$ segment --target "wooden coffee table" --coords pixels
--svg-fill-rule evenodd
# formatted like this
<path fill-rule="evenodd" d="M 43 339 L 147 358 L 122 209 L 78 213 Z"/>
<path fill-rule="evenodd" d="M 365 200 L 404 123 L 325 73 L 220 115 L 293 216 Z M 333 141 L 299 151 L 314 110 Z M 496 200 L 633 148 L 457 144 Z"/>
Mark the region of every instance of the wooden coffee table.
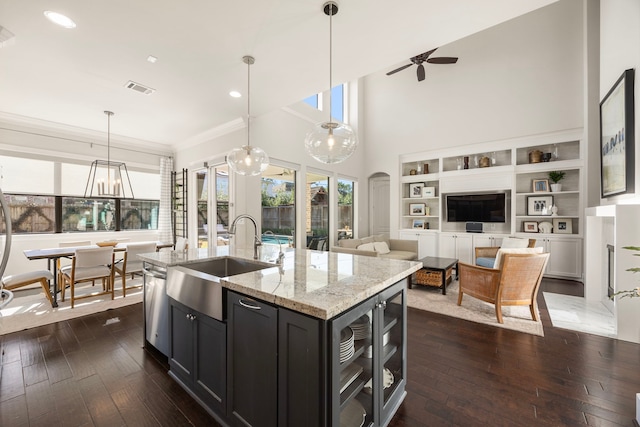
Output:
<path fill-rule="evenodd" d="M 446 295 L 447 271 L 455 267 L 457 276 L 458 272 L 458 259 L 451 258 L 435 257 L 426 257 L 418 260 L 423 263 L 423 270 L 440 273 L 441 278 L 441 282 L 439 288 L 443 289 L 441 294 Z M 410 281 L 409 286 L 411 290 L 412 284 Z"/>

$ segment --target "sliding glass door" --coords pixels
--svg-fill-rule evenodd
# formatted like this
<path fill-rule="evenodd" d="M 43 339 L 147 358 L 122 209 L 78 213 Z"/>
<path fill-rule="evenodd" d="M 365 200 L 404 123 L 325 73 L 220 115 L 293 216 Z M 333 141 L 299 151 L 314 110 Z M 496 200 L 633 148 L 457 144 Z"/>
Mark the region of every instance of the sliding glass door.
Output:
<path fill-rule="evenodd" d="M 271 164 L 262 175 L 261 182 L 261 211 L 262 240 L 264 244 L 284 244 L 294 246 L 295 236 L 296 214 L 296 170 Z"/>
<path fill-rule="evenodd" d="M 205 248 L 211 245 L 228 245 L 229 211 L 229 182 L 228 165 L 222 164 L 195 171 L 196 191 L 196 204 L 198 247 Z"/>
<path fill-rule="evenodd" d="M 328 239 L 330 223 L 329 208 L 329 176 L 308 172 L 306 182 L 307 182 L 306 195 L 306 244 L 308 249 L 324 250 L 329 251 Z"/>

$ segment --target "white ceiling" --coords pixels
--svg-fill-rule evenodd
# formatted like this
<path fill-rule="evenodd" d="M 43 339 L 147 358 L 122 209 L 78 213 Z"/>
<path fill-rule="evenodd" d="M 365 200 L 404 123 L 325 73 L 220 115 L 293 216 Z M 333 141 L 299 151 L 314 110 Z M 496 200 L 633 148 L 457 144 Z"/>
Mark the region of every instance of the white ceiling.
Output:
<path fill-rule="evenodd" d="M 15 34 L 14 42 L 0 49 L 0 113 L 6 117 L 23 116 L 98 131 L 106 131 L 105 109 L 115 112 L 111 125 L 112 134 L 173 146 L 225 125 L 246 115 L 246 98 L 234 99 L 227 94 L 233 89 L 246 93 L 247 67 L 241 60 L 248 53 L 257 60 L 251 68 L 251 109 L 254 116 L 291 104 L 329 87 L 329 19 L 322 11 L 323 0 L 192 0 L 188 1 L 148 0 L 0 0 L 0 25 Z M 443 45 L 433 56 L 456 56 L 445 44 L 551 3 L 556 0 L 395 0 L 339 0 L 340 11 L 333 19 L 333 84 L 356 79 L 376 71 L 389 71 L 407 62 L 409 57 Z M 53 25 L 42 15 L 45 9 L 63 13 L 75 21 L 78 28 L 71 30 Z M 155 88 L 155 94 L 144 95 L 123 87 L 130 80 Z M 145 61 L 149 54 L 159 58 L 155 65 Z M 464 58 L 460 58 L 457 66 L 464 66 Z M 415 67 L 402 73 L 415 73 Z"/>

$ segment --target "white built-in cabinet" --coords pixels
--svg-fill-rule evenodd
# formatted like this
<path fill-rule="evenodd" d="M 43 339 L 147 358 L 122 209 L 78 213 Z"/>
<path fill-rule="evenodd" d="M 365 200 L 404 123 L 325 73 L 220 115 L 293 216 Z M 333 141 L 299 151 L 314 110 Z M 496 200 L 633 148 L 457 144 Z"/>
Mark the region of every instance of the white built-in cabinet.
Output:
<path fill-rule="evenodd" d="M 464 262 L 474 262 L 473 248 L 480 246 L 499 246 L 504 237 L 512 236 L 537 239 L 537 246 L 543 246 L 551 255 L 546 272 L 548 276 L 579 279 L 583 277 L 583 239 L 585 196 L 585 145 L 582 128 L 558 133 L 456 147 L 400 156 L 400 192 L 399 237 L 419 240 L 419 256 L 455 257 Z M 505 192 L 507 196 L 507 221 L 503 223 L 485 223 L 483 233 L 470 236 L 465 232 L 464 223 L 448 223 L 446 213 L 446 195 L 451 194 L 470 194 L 485 192 Z M 549 171 L 564 171 L 561 191 L 551 191 Z M 541 223 L 545 232 L 537 232 Z M 540 209 L 541 202 L 547 209 Z M 553 229 L 547 232 L 549 224 Z"/>
<path fill-rule="evenodd" d="M 439 256 L 447 258 L 455 258 L 462 262 L 469 263 L 473 263 L 474 258 L 473 251 L 473 235 L 468 233 L 440 233 L 439 240 Z"/>
<path fill-rule="evenodd" d="M 404 230 L 399 233 L 399 239 L 410 240 L 418 240 L 418 258 L 423 258 L 429 256 L 438 256 L 438 233 L 434 232 L 419 232 L 411 230 Z"/>
<path fill-rule="evenodd" d="M 548 237 L 544 237 L 536 241 L 536 246 L 542 246 L 545 252 L 552 254 L 549 259 L 546 269 L 546 275 L 551 276 L 565 276 L 578 278 L 582 277 L 583 266 L 582 259 L 582 239 L 572 238 Z"/>
<path fill-rule="evenodd" d="M 476 246 L 477 247 L 497 247 L 501 245 L 504 235 L 494 235 L 482 233 L 478 234 L 474 235 L 474 250 Z"/>

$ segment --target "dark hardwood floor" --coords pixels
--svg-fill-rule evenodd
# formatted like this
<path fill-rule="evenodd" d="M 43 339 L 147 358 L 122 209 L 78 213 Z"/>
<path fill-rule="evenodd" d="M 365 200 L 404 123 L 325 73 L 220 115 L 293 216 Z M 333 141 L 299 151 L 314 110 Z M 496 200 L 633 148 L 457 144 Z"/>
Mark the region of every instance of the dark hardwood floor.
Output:
<path fill-rule="evenodd" d="M 390 426 L 634 426 L 636 392 L 640 392 L 640 345 L 552 327 L 540 292 L 539 303 L 546 336 L 539 337 L 413 309 L 408 311 L 408 371 L 407 396 Z M 167 366 L 141 348 L 142 327 L 141 304 L 6 335 L 0 336 L 1 358 L 0 383 L 0 426 L 179 426 L 183 425 L 214 426 L 219 425 L 167 375 Z M 545 279 L 542 290 L 577 295 L 582 295 L 582 284 Z"/>

